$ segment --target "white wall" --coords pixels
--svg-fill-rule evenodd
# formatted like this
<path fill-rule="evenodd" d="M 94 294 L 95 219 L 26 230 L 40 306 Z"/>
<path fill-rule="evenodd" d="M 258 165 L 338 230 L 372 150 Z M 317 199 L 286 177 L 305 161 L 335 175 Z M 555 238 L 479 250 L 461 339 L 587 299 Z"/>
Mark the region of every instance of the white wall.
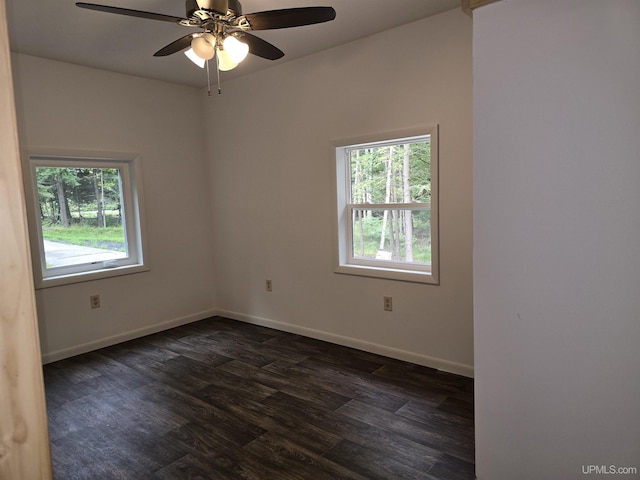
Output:
<path fill-rule="evenodd" d="M 474 265 L 477 476 L 481 480 L 582 478 L 591 466 L 640 467 L 640 187 L 640 3 L 635 0 L 509 0 L 482 7 L 474 13 Z M 611 477 L 593 472 L 588 478 Z"/>
<path fill-rule="evenodd" d="M 226 315 L 351 345 L 469 375 L 473 372 L 472 292 L 471 51 L 471 19 L 458 9 L 231 81 L 222 83 L 223 92 L 207 105 L 213 212 L 217 307 Z M 333 274 L 335 178 L 335 161 L 331 147 L 332 140 L 439 123 L 440 127 L 441 286 L 435 286 Z M 383 312 L 383 295 L 393 296 L 394 312 Z M 265 292 L 265 279 L 273 279 L 273 293 Z"/>
<path fill-rule="evenodd" d="M 151 271 L 143 273 L 40 290 L 36 294 L 39 315 L 41 344 L 45 362 L 187 321 L 207 317 L 213 310 L 213 265 L 208 177 L 200 126 L 202 92 L 196 89 L 47 60 L 14 53 L 13 67 L 20 141 L 24 148 L 43 148 L 138 153 L 142 160 L 148 241 Z M 93 294 L 101 294 L 102 308 L 95 310 L 89 309 L 89 296 Z"/>
<path fill-rule="evenodd" d="M 471 244 L 471 20 L 457 9 L 425 20 L 231 81 L 223 81 L 223 95 L 208 100 L 204 91 L 17 54 L 13 57 L 20 139 L 23 147 L 138 152 L 142 156 L 151 272 L 37 291 L 41 341 L 45 362 L 215 313 L 267 324 L 468 375 L 473 375 Z M 433 124 L 440 124 L 441 286 L 434 286 L 333 274 L 335 177 L 330 143 L 335 139 Z M 101 294 L 102 309 L 90 310 L 88 296 Z M 383 312 L 382 296 L 393 296 L 394 312 Z M 267 295 L 264 284 L 267 277 L 274 281 L 274 291 Z M 408 45 L 401 55 L 394 55 L 399 41 Z M 206 140 L 200 121 L 206 117 Z"/>

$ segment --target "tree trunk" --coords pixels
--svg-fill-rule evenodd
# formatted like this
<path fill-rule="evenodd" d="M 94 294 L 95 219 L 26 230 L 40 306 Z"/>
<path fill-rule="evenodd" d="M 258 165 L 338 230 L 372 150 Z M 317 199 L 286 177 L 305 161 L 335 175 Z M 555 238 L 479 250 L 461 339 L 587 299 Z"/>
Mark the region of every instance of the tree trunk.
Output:
<path fill-rule="evenodd" d="M 386 175 L 385 198 L 385 203 L 389 203 L 391 196 L 391 184 L 393 165 L 393 146 L 389 146 L 389 155 L 388 160 L 386 164 Z M 384 210 L 380 241 L 379 250 L 383 250 L 385 243 L 385 238 L 388 220 L 388 210 Z"/>
<path fill-rule="evenodd" d="M 100 189 L 98 185 L 98 169 L 93 169 L 93 182 L 95 197 L 97 208 L 97 226 L 102 227 L 104 223 L 104 216 L 103 207 L 101 199 Z"/>
<path fill-rule="evenodd" d="M 365 241 L 364 237 L 363 218 L 364 211 L 362 210 L 358 210 L 359 220 L 358 219 L 359 229 L 359 246 L 360 256 L 364 256 L 365 252 Z"/>
<path fill-rule="evenodd" d="M 355 159 L 356 165 L 352 190 L 352 203 L 365 203 L 365 194 L 362 185 L 362 167 L 360 159 L 360 150 L 356 151 Z M 364 243 L 363 218 L 364 210 L 354 211 L 354 223 L 357 222 L 359 231 L 359 255 L 364 257 L 365 250 Z M 354 231 L 355 229 L 355 223 L 354 225 Z"/>
<path fill-rule="evenodd" d="M 367 168 L 365 174 L 366 179 L 367 183 L 367 187 L 364 191 L 363 203 L 372 203 L 372 190 L 373 168 L 373 162 L 371 159 L 373 149 L 367 149 L 368 159 L 366 166 Z M 370 210 L 366 212 L 366 218 L 371 219 L 373 216 L 373 212 Z"/>
<path fill-rule="evenodd" d="M 412 216 L 412 210 L 404 210 L 404 225 L 405 247 L 405 260 L 408 262 L 413 262 L 413 239 Z M 403 159 L 403 203 L 411 203 L 410 180 L 410 167 L 409 163 L 410 157 L 410 145 L 406 144 L 404 146 Z"/>
<path fill-rule="evenodd" d="M 399 241 L 400 233 L 398 230 L 398 223 L 397 218 L 398 214 L 398 210 L 391 210 L 391 217 L 389 223 L 389 242 L 390 244 L 389 249 L 391 252 L 391 258 L 394 260 L 400 260 L 399 247 Z"/>
<path fill-rule="evenodd" d="M 80 195 L 79 190 L 76 186 L 75 190 L 76 196 L 76 208 L 78 216 L 78 224 L 82 225 L 82 216 L 80 204 L 81 204 L 80 199 Z"/>
<path fill-rule="evenodd" d="M 61 174 L 57 173 L 55 177 L 56 185 L 56 190 L 58 201 L 60 220 L 61 224 L 65 227 L 69 227 L 69 218 L 68 211 L 69 211 L 64 193 L 63 183 Z"/>

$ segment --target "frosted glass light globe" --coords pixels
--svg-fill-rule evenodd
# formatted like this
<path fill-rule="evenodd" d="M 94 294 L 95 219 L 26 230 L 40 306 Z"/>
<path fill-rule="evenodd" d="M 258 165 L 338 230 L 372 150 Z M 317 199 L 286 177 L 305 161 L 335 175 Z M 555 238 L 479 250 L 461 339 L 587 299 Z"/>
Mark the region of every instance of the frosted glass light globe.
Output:
<path fill-rule="evenodd" d="M 227 36 L 223 42 L 223 46 L 225 51 L 227 51 L 231 58 L 234 63 L 238 64 L 245 59 L 249 52 L 249 46 L 239 40 L 233 36 Z"/>
<path fill-rule="evenodd" d="M 201 68 L 205 68 L 205 62 L 206 60 L 201 58 L 196 54 L 192 48 L 191 48 L 184 52 L 184 53 L 194 64 Z"/>
<path fill-rule="evenodd" d="M 210 60 L 215 54 L 215 47 L 203 36 L 192 38 L 191 46 L 196 55 L 201 58 L 205 60 Z M 215 38 L 214 41 L 215 44 Z"/>
<path fill-rule="evenodd" d="M 228 71 L 233 69 L 237 67 L 238 63 L 234 62 L 231 56 L 227 50 L 217 49 L 218 62 L 218 66 L 219 70 L 224 71 Z"/>

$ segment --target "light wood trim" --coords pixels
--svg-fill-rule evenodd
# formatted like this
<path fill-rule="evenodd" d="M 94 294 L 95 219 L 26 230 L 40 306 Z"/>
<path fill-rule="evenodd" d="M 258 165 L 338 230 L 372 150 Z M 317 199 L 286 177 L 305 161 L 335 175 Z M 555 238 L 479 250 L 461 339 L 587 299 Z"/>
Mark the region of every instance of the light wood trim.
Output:
<path fill-rule="evenodd" d="M 0 227 L 2 232 L 0 236 L 0 479 L 7 480 L 51 480 L 52 473 L 35 301 L 28 239 L 13 92 L 5 0 L 0 0 L 0 147 Z"/>
<path fill-rule="evenodd" d="M 461 0 L 461 7 L 464 12 L 472 16 L 472 13 L 474 9 L 493 3 L 500 0 Z"/>

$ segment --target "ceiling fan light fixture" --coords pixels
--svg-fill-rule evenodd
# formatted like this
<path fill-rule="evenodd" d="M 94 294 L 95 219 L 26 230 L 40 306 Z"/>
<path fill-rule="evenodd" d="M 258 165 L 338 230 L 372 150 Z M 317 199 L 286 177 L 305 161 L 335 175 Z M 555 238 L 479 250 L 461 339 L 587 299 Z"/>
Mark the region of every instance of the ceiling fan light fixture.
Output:
<path fill-rule="evenodd" d="M 199 57 L 192 48 L 190 48 L 183 53 L 196 65 L 201 68 L 204 68 L 206 60 Z"/>
<path fill-rule="evenodd" d="M 212 59 L 215 54 L 215 38 L 210 34 L 204 34 L 204 35 L 193 38 L 191 42 L 191 46 L 193 50 L 197 56 L 204 60 L 208 60 Z M 207 36 L 212 38 L 213 42 L 208 41 Z"/>
<path fill-rule="evenodd" d="M 212 33 L 206 32 L 201 35 L 202 39 L 203 38 L 209 43 L 213 46 L 215 47 L 216 43 L 216 38 Z"/>
<path fill-rule="evenodd" d="M 223 49 L 217 48 L 218 67 L 220 71 L 229 71 L 237 67 L 238 63 L 234 62 L 229 52 Z"/>
<path fill-rule="evenodd" d="M 206 69 L 210 96 L 210 73 L 208 61 L 216 57 L 219 93 L 219 72 L 232 70 L 250 54 L 270 60 L 279 60 L 285 53 L 264 39 L 247 32 L 251 30 L 265 30 L 298 27 L 332 21 L 337 16 L 333 7 L 299 7 L 271 10 L 243 15 L 240 0 L 185 0 L 186 17 L 181 17 L 112 6 L 81 2 L 74 3 L 80 8 L 127 16 L 167 22 L 190 28 L 199 28 L 199 32 L 187 34 L 167 45 L 154 53 L 154 57 L 163 57 L 183 51 L 190 60 L 198 66 Z"/>
<path fill-rule="evenodd" d="M 234 63 L 239 64 L 245 59 L 249 52 L 249 46 L 245 43 L 240 41 L 234 36 L 229 35 L 224 39 L 223 44 L 224 51 L 228 52 L 229 55 Z"/>

